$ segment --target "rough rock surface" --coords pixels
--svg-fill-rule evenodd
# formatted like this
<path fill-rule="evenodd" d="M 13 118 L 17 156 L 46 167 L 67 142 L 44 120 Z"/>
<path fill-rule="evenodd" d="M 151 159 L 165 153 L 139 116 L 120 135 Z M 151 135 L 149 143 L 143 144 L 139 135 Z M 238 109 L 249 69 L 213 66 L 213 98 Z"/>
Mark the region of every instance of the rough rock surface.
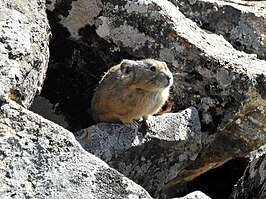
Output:
<path fill-rule="evenodd" d="M 245 199 L 250 198 L 262 199 L 266 198 L 266 145 L 265 145 L 256 151 L 251 153 L 251 160 L 243 176 L 238 182 L 235 187 L 235 189 L 231 196 L 232 199 L 237 199 L 241 198 Z"/>
<path fill-rule="evenodd" d="M 181 13 L 174 4 L 167 0 L 127 1 L 98 0 L 92 1 L 77 0 L 79 1 L 59 2 L 51 1 L 48 14 L 55 38 L 52 47 L 63 43 L 69 46 L 69 48 L 53 50 L 49 82 L 44 89 L 44 94 L 53 102 L 61 104 L 72 114 L 74 109 L 79 111 L 73 113 L 77 121 L 87 118 L 85 113 L 90 105 L 89 102 L 92 96 L 93 90 L 101 76 L 110 66 L 124 58 L 130 58 L 134 59 L 151 57 L 167 62 L 175 77 L 171 100 L 175 102 L 174 111 L 182 110 L 191 106 L 196 107 L 199 112 L 202 130 L 202 147 L 201 151 L 193 163 L 188 163 L 187 167 L 180 171 L 176 171 L 176 178 L 171 180 L 163 188 L 169 188 L 183 181 L 188 181 L 209 170 L 219 166 L 236 157 L 242 157 L 266 143 L 266 120 L 265 116 L 266 108 L 266 61 L 256 59 L 256 55 L 250 55 L 235 49 L 221 36 L 203 30 Z M 60 89 L 53 93 L 50 89 L 58 84 Z M 66 71 L 61 77 L 59 71 Z M 140 153 L 135 155 L 141 159 Z M 77 80 L 78 74 L 82 77 Z M 110 130 L 114 126 L 110 125 Z"/>
<path fill-rule="evenodd" d="M 13 1 L 1 0 L 0 5 L 0 83 L 0 101 L 6 101 L 11 99 L 26 107 L 29 107 L 36 93 L 40 93 L 44 81 L 49 59 L 49 49 L 48 47 L 50 34 L 50 30 L 46 14 L 45 0 L 31 0 L 26 3 L 20 3 Z"/>
<path fill-rule="evenodd" d="M 40 96 L 36 96 L 29 110 L 43 116 L 47 119 L 63 127 L 63 128 L 67 128 L 68 126 L 67 122 L 65 120 L 64 116 L 59 113 L 58 113 L 56 105 L 55 106 L 50 103 L 46 98 Z"/>
<path fill-rule="evenodd" d="M 202 28 L 208 30 L 217 34 L 221 34 L 237 49 L 244 51 L 248 53 L 253 53 L 257 54 L 259 58 L 266 59 L 266 34 L 265 36 L 266 28 L 266 1 L 252 1 L 230 0 L 225 1 L 211 0 L 199 0 L 195 1 L 187 0 L 172 0 L 173 3 L 178 6 L 180 11 L 187 17 L 194 21 Z"/>
<path fill-rule="evenodd" d="M 138 183 L 151 193 L 155 193 L 163 190 L 163 186 L 178 175 L 178 171 L 187 166 L 188 162 L 194 161 L 197 157 L 201 149 L 201 139 L 200 122 L 197 110 L 193 107 L 185 110 L 179 113 L 171 113 L 160 116 L 154 117 L 150 120 L 151 124 L 147 131 L 145 127 L 137 129 L 130 129 L 121 124 L 107 124 L 101 123 L 82 130 L 77 135 L 77 139 L 86 150 L 106 161 L 111 167 L 115 168 L 126 176 Z M 157 195 L 158 199 L 161 197 Z"/>
<path fill-rule="evenodd" d="M 194 191 L 196 192 L 193 192 L 183 197 L 177 198 L 172 198 L 175 199 L 211 199 L 210 197 L 199 191 Z"/>
<path fill-rule="evenodd" d="M 40 198 L 46 199 L 71 198 L 77 198 L 81 199 L 96 198 L 117 198 L 121 199 L 128 198 L 151 198 L 147 192 L 141 187 L 111 168 L 101 160 L 83 150 L 74 137 L 72 133 L 32 112 L 29 111 L 13 103 L 9 104 L 5 104 L 0 107 L 0 199 L 19 198 L 19 199 Z"/>

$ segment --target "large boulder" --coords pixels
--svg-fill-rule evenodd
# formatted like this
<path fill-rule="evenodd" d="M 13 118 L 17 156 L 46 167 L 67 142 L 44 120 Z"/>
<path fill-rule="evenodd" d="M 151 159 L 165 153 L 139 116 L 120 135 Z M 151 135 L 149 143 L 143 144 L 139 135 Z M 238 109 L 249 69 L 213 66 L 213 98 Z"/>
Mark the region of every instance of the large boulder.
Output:
<path fill-rule="evenodd" d="M 204 29 L 215 33 L 220 34 L 230 42 L 236 49 L 244 51 L 248 53 L 253 53 L 257 54 L 259 58 L 266 59 L 266 34 L 265 36 L 266 28 L 266 1 L 245 1 L 237 0 L 231 1 L 209 0 L 198 0 L 194 1 L 188 0 L 170 0 L 177 5 L 179 9 L 184 15 L 197 23 L 200 27 Z"/>
<path fill-rule="evenodd" d="M 186 167 L 189 163 L 195 161 L 201 150 L 202 143 L 201 142 L 202 135 L 200 129 L 200 122 L 197 110 L 193 107 L 185 110 L 179 113 L 170 113 L 155 117 L 150 120 L 150 125 L 148 129 L 144 125 L 138 129 L 131 129 L 121 124 L 98 124 L 82 130 L 77 133 L 77 139 L 86 150 L 107 162 L 112 167 L 116 169 L 131 179 L 140 184 L 148 191 L 158 198 L 163 197 L 159 194 L 164 189 L 164 185 L 176 177 L 179 171 Z"/>
<path fill-rule="evenodd" d="M 36 114 L 27 110 L 20 106 L 11 102 L 10 104 L 3 104 L 0 108 L 0 172 L 0 199 L 15 198 L 23 199 L 30 198 L 41 198 L 45 199 L 72 198 L 88 199 L 101 198 L 116 198 L 120 199 L 129 198 L 151 198 L 144 189 L 110 167 L 100 159 L 86 152 L 75 139 L 72 133 L 52 122 L 51 122 Z"/>
<path fill-rule="evenodd" d="M 27 108 L 30 106 L 36 93 L 40 93 L 44 81 L 49 59 L 49 50 L 48 46 L 49 44 L 50 30 L 46 14 L 45 0 L 30 0 L 25 3 L 21 3 L 14 1 L 1 0 L 0 5 L 0 101 L 7 101 L 11 99 Z"/>

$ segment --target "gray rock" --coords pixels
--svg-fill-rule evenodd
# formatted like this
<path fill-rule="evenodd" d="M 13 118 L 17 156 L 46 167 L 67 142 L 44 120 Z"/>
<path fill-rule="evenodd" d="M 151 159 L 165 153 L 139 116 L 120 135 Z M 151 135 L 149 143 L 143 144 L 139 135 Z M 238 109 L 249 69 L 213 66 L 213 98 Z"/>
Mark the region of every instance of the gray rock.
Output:
<path fill-rule="evenodd" d="M 36 96 L 29 110 L 43 116 L 44 117 L 49 120 L 63 127 L 63 128 L 67 128 L 68 127 L 68 123 L 67 123 L 65 118 L 62 114 L 58 113 L 57 112 L 57 105 L 56 103 L 54 107 L 46 98 L 40 96 Z"/>
<path fill-rule="evenodd" d="M 0 169 L 0 199 L 9 199 L 14 198 L 19 199 L 30 198 L 53 199 L 64 198 L 68 199 L 75 198 L 85 199 L 92 198 L 117 198 L 121 199 L 128 198 L 151 198 L 147 192 L 141 187 L 125 177 L 99 159 L 83 150 L 74 137 L 72 133 L 32 112 L 29 111 L 14 103 L 2 105 L 0 109 Z"/>
<path fill-rule="evenodd" d="M 190 193 L 183 197 L 177 198 L 172 198 L 175 199 L 211 199 L 211 198 L 200 191 L 196 191 L 191 193 Z"/>
<path fill-rule="evenodd" d="M 142 186 L 156 197 L 155 193 L 161 191 L 165 188 L 164 185 L 175 178 L 178 172 L 184 168 L 190 162 L 194 161 L 197 157 L 201 149 L 201 139 L 200 122 L 197 110 L 192 107 L 178 113 L 174 113 L 164 114 L 160 116 L 152 117 L 149 128 L 146 132 L 144 125 L 138 129 L 131 129 L 121 124 L 111 124 L 101 123 L 82 130 L 77 133 L 77 139 L 86 150 L 106 161 L 110 166 L 115 168 L 122 173 Z"/>
<path fill-rule="evenodd" d="M 50 34 L 50 30 L 46 16 L 45 1 L 41 0 L 36 1 L 34 0 L 27 1 L 27 3 L 21 3 L 14 1 L 1 0 L 0 5 L 0 81 L 0 101 L 7 101 L 11 99 L 21 104 L 26 107 L 29 107 L 36 93 L 40 92 L 44 81 L 49 59 L 49 49 L 48 47 Z"/>
<path fill-rule="evenodd" d="M 249 198 L 264 199 L 266 198 L 266 145 L 265 145 L 256 151 L 251 153 L 251 160 L 245 171 L 243 176 L 237 183 L 231 196 L 232 199 L 237 199 L 241 198 L 245 199 Z"/>
<path fill-rule="evenodd" d="M 226 1 L 204 0 L 190 1 L 192 0 L 172 0 L 173 3 L 178 6 L 180 11 L 187 17 L 191 19 L 196 22 L 199 26 L 212 32 L 223 35 L 236 49 L 242 50 L 248 53 L 254 53 L 258 55 L 261 59 L 266 59 L 266 35 L 264 34 L 266 31 L 266 1 L 250 1 L 232 0 Z"/>

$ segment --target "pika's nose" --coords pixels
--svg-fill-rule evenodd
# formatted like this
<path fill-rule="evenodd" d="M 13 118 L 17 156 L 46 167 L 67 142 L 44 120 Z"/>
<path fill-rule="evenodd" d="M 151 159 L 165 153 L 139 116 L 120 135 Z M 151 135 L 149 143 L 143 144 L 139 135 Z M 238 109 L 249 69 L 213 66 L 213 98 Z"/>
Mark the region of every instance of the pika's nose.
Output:
<path fill-rule="evenodd" d="M 167 79 L 168 80 L 172 79 L 172 74 L 170 73 L 165 72 L 161 72 L 161 75 Z"/>
<path fill-rule="evenodd" d="M 170 75 L 167 75 L 167 80 L 169 85 L 172 85 L 173 83 L 173 78 L 172 74 L 168 74 Z"/>

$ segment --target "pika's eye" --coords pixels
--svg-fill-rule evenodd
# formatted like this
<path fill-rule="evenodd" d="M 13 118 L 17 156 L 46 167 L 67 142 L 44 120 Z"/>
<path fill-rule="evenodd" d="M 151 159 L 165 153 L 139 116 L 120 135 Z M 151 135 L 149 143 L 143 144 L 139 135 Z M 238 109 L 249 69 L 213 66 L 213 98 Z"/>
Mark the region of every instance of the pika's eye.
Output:
<path fill-rule="evenodd" d="M 155 66 L 151 66 L 150 69 L 152 71 L 156 71 L 156 67 Z"/>
<path fill-rule="evenodd" d="M 126 67 L 124 73 L 126 74 L 130 74 L 132 70 L 132 68 L 130 67 Z"/>

